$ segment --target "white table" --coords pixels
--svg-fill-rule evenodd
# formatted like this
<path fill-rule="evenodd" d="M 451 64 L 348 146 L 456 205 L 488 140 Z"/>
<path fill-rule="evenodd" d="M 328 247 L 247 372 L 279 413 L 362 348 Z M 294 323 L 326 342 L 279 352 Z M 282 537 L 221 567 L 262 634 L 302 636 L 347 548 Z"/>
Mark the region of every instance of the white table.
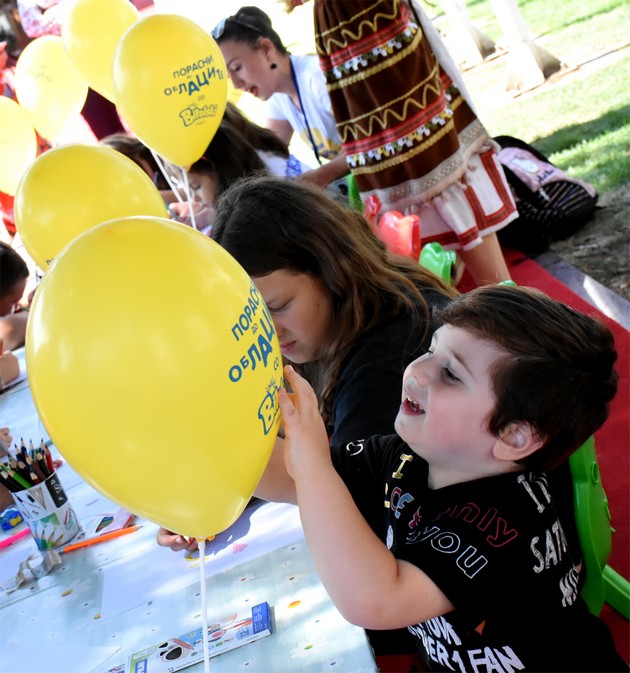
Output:
<path fill-rule="evenodd" d="M 162 548 L 155 543 L 156 524 L 138 519 L 143 528 L 134 533 L 60 556 L 64 561 L 43 578 L 28 582 L 12 593 L 0 592 L 0 673 L 105 673 L 113 669 L 123 673 L 129 654 L 201 626 L 201 579 L 198 554 L 189 555 Z M 345 622 L 331 602 L 315 572 L 300 527 L 296 507 L 259 502 L 249 507 L 235 525 L 207 544 L 205 565 L 209 624 L 216 617 L 265 600 L 274 608 L 273 635 L 210 659 L 210 672 L 292 673 L 331 670 L 347 673 L 376 673 L 377 668 L 364 631 Z M 27 379 L 0 394 L 0 426 L 9 426 L 15 439 L 48 439 L 33 403 Z M 114 512 L 118 509 L 64 464 L 57 473 L 81 522 L 95 514 Z M 0 584 L 15 574 L 22 559 L 39 554 L 30 536 L 0 552 Z M 192 673 L 202 673 L 203 663 L 184 669 Z M 0 533 L 0 540 L 19 529 Z"/>

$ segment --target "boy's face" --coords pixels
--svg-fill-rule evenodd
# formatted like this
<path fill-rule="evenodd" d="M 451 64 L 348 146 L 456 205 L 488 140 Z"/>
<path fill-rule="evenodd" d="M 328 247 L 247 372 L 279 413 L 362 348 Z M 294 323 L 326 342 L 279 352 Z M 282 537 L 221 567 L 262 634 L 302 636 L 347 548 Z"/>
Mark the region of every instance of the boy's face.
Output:
<path fill-rule="evenodd" d="M 430 475 L 443 475 L 450 484 L 490 475 L 496 466 L 491 449 L 497 440 L 487 431 L 487 420 L 495 408 L 495 398 L 490 377 L 491 368 L 506 354 L 489 341 L 479 338 L 460 328 L 444 326 L 436 331 L 429 353 L 411 363 L 404 373 L 402 403 L 395 422 L 396 431 L 415 453 L 423 457 L 430 465 Z M 447 485 L 442 478 L 439 485 Z"/>

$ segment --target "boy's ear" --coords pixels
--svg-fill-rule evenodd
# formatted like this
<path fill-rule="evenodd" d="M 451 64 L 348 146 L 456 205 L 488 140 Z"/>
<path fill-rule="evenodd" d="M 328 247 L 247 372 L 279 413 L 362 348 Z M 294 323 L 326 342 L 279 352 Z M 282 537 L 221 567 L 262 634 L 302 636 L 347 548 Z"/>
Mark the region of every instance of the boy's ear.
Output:
<path fill-rule="evenodd" d="M 525 422 L 515 422 L 508 425 L 502 432 L 496 441 L 494 449 L 494 457 L 500 460 L 515 461 L 520 460 L 530 455 L 543 446 L 544 440 L 530 424 Z"/>

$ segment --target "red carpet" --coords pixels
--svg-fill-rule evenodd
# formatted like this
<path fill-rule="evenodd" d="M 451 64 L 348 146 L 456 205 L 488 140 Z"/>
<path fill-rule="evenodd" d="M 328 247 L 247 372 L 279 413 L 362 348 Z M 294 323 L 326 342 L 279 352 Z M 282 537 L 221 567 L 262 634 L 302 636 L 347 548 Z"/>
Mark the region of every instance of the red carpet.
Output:
<path fill-rule="evenodd" d="M 534 261 L 515 251 L 503 250 L 513 279 L 517 284 L 537 288 L 549 296 L 586 314 L 599 316 L 613 332 L 618 353 L 617 370 L 620 376 L 618 392 L 611 406 L 611 413 L 605 424 L 595 435 L 595 443 L 603 484 L 608 497 L 612 524 L 614 530 L 612 550 L 609 565 L 626 578 L 630 578 L 630 512 L 628 480 L 630 469 L 630 333 L 617 323 L 604 315 L 569 289 Z M 609 626 L 615 638 L 619 653 L 630 662 L 630 626 L 627 620 L 605 605 L 601 616 Z M 466 284 L 469 279 L 464 278 L 458 289 L 463 290 L 473 286 Z"/>

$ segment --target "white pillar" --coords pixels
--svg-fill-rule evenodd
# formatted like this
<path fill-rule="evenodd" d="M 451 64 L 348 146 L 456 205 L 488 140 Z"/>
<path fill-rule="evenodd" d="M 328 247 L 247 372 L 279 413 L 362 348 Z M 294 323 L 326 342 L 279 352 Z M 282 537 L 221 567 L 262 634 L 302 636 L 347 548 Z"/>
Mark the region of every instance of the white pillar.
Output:
<path fill-rule="evenodd" d="M 455 58 L 458 63 L 463 63 L 468 66 L 478 65 L 488 56 L 495 52 L 495 43 L 475 26 L 470 17 L 465 0 L 441 0 L 441 4 L 449 20 L 451 29 L 449 36 L 449 42 Z"/>
<path fill-rule="evenodd" d="M 507 90 L 525 90 L 541 84 L 550 76 L 562 67 L 560 60 L 533 42 L 530 37 L 516 0 L 490 0 L 493 8 L 506 39 L 506 46 L 508 50 L 508 61 Z"/>

